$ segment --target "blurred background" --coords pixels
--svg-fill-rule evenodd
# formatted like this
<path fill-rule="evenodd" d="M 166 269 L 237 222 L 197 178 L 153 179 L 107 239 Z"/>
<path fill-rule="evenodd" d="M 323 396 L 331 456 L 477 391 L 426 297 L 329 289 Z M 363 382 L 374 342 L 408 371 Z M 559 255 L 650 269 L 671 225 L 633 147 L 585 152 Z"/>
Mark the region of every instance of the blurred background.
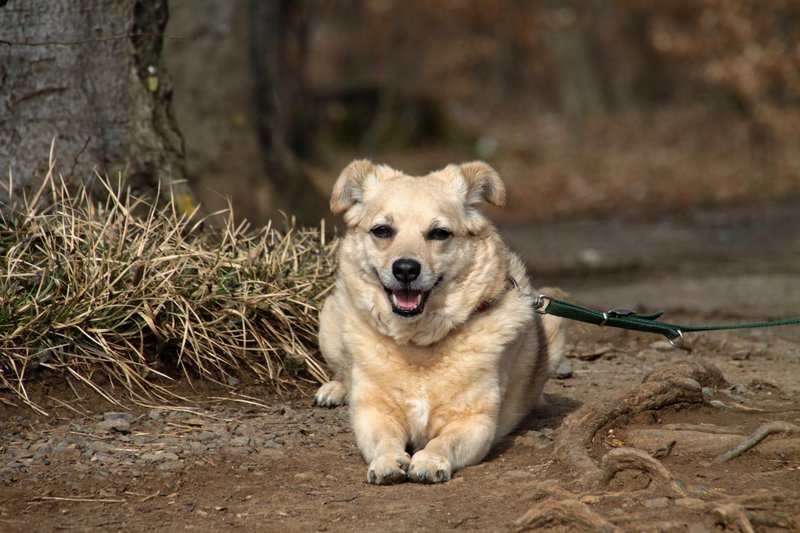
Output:
<path fill-rule="evenodd" d="M 173 104 L 178 126 L 185 138 L 188 176 L 198 197 L 210 209 L 222 208 L 230 195 L 237 216 L 261 224 L 282 210 L 299 213 L 308 222 L 327 215 L 327 200 L 333 180 L 352 158 L 368 157 L 418 175 L 454 162 L 482 158 L 493 165 L 510 186 L 510 206 L 492 216 L 513 220 L 550 218 L 565 215 L 676 210 L 691 205 L 796 197 L 800 187 L 800 2 L 793 0 L 505 0 L 286 0 L 270 2 L 195 0 L 171 0 L 164 56 L 174 89 Z"/>

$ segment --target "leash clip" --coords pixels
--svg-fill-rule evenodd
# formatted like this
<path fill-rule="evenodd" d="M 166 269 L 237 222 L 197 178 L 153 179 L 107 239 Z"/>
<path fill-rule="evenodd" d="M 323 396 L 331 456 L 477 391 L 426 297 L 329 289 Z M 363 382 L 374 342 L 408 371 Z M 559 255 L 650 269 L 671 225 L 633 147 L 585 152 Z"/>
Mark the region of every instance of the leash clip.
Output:
<path fill-rule="evenodd" d="M 548 296 L 540 294 L 533 298 L 532 304 L 536 312 L 540 314 L 547 314 L 545 308 L 546 301 L 550 301 Z"/>
<path fill-rule="evenodd" d="M 605 325 L 609 318 L 617 318 L 624 317 L 637 314 L 632 310 L 624 308 L 615 308 L 603 313 L 602 312 L 603 319 L 598 326 L 602 326 L 601 327 Z"/>

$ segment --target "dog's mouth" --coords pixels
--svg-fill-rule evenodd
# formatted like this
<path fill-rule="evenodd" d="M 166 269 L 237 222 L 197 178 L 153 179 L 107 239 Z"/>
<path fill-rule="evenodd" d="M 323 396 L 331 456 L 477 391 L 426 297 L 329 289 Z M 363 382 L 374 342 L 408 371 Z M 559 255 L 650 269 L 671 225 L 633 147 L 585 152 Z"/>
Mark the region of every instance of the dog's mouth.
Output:
<path fill-rule="evenodd" d="M 411 317 L 419 315 L 424 311 L 424 307 L 431 290 L 425 291 L 404 288 L 398 289 L 392 289 L 383 287 L 388 296 L 394 313 L 406 317 Z"/>

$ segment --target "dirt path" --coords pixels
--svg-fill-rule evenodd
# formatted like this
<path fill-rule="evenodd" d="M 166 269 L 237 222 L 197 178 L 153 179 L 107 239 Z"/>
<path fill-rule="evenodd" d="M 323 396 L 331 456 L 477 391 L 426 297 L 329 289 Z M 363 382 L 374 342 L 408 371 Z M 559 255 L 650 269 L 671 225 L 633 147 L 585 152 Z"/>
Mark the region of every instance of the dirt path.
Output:
<path fill-rule="evenodd" d="M 54 415 L 46 419 L 0 402 L 0 531 L 379 531 L 505 530 L 532 509 L 522 523 L 560 530 L 687 531 L 791 531 L 800 528 L 796 516 L 800 498 L 800 434 L 775 433 L 738 457 L 712 466 L 711 462 L 769 421 L 785 422 L 789 429 L 800 424 L 800 327 L 692 335 L 685 350 L 676 350 L 657 337 L 572 324 L 571 369 L 547 385 L 548 407 L 530 418 L 480 465 L 463 469 L 447 485 L 375 487 L 365 484 L 366 468 L 359 457 L 343 410 L 311 409 L 309 394 L 297 394 L 288 400 L 258 395 L 260 405 L 213 400 L 221 392 L 208 390 L 193 403 L 176 410 L 136 408 L 122 413 L 108 405 L 75 402 L 69 389 L 38 387 L 36 392 Z M 583 301 L 595 305 L 661 307 L 677 321 L 725 321 L 800 313 L 800 211 L 785 203 L 766 206 L 709 210 L 668 218 L 563 221 L 541 225 L 504 225 L 504 234 L 530 263 L 538 281 L 562 286 Z M 718 366 L 728 383 L 698 387 L 694 400 L 614 419 L 599 430 L 586 450 L 595 466 L 610 452 L 635 446 L 658 458 L 665 471 L 645 474 L 629 465 L 606 483 L 590 482 L 589 470 L 575 469 L 557 453 L 566 418 L 631 393 L 653 369 L 688 361 L 704 361 Z"/>

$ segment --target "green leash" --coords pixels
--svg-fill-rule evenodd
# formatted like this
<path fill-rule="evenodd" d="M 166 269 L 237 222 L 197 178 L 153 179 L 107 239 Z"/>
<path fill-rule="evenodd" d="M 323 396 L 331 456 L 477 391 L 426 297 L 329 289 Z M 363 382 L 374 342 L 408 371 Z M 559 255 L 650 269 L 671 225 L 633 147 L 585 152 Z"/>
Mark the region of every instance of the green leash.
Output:
<path fill-rule="evenodd" d="M 738 329 L 759 328 L 785 325 L 800 324 L 800 317 L 791 318 L 773 321 L 727 325 L 701 325 L 697 326 L 675 324 L 664 322 L 658 320 L 664 313 L 640 314 L 630 310 L 619 308 L 605 312 L 601 312 L 543 295 L 534 298 L 534 306 L 539 313 L 552 315 L 572 320 L 579 321 L 600 326 L 606 326 L 664 335 L 673 346 L 680 347 L 683 343 L 683 332 L 690 332 Z"/>

